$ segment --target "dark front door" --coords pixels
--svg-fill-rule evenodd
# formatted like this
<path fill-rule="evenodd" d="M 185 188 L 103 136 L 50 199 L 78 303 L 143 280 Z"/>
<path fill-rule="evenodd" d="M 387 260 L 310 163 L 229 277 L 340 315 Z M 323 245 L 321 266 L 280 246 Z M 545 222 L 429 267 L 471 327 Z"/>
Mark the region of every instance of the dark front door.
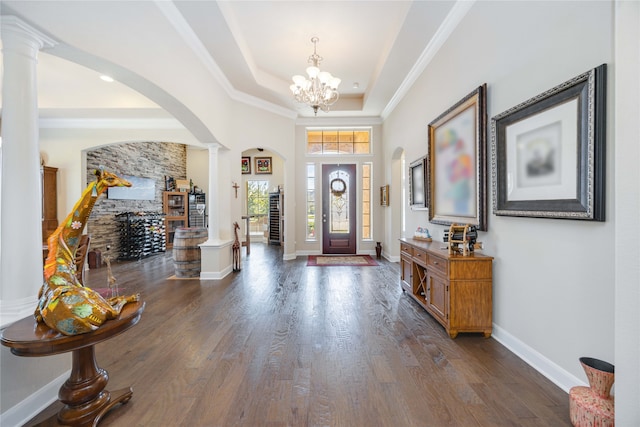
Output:
<path fill-rule="evenodd" d="M 356 254 L 356 164 L 348 165 L 322 165 L 322 190 L 323 254 Z"/>

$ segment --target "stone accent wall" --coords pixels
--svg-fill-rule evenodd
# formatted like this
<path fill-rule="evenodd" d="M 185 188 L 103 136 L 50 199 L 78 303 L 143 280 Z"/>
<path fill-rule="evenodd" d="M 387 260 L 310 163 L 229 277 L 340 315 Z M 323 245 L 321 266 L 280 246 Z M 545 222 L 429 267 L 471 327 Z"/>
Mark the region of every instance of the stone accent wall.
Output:
<path fill-rule="evenodd" d="M 117 214 L 125 212 L 134 212 L 157 213 L 162 212 L 163 194 L 165 187 L 165 176 L 171 176 L 177 179 L 186 179 L 186 145 L 177 143 L 159 142 L 132 142 L 106 146 L 87 152 L 87 183 L 95 180 L 94 170 L 101 167 L 118 175 L 127 175 L 155 179 L 156 200 L 120 200 L 108 199 L 105 193 L 97 200 L 87 225 L 87 233 L 91 235 L 91 241 L 90 248 L 100 250 L 103 257 L 108 255 L 113 259 L 120 257 L 120 238 L 119 223 L 116 219 Z"/>

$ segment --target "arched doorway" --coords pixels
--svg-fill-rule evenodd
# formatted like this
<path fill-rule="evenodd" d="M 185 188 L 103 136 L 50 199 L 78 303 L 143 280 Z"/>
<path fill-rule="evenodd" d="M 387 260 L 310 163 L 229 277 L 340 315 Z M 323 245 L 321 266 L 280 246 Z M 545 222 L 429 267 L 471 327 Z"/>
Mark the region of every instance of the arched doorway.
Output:
<path fill-rule="evenodd" d="M 242 151 L 242 177 L 238 192 L 242 199 L 241 204 L 242 222 L 240 230 L 242 245 L 247 248 L 247 255 L 251 253 L 251 244 L 264 244 L 284 246 L 284 159 L 276 153 L 265 148 L 253 148 Z"/>

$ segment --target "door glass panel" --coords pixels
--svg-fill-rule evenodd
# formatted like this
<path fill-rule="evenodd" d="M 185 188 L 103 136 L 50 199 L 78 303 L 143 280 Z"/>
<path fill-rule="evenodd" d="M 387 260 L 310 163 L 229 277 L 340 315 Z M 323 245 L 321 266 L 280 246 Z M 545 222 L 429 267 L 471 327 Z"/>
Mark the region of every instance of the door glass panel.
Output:
<path fill-rule="evenodd" d="M 331 196 L 329 223 L 329 229 L 331 233 L 350 233 L 349 222 L 349 197 L 350 179 L 349 174 L 343 171 L 334 171 L 329 176 Z"/>

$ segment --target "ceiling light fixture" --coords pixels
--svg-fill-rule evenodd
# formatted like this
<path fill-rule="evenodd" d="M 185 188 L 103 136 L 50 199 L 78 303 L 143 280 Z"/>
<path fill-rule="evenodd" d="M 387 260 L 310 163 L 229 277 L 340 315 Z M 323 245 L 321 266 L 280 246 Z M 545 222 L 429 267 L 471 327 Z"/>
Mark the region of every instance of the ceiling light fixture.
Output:
<path fill-rule="evenodd" d="M 319 40 L 316 36 L 310 39 L 314 46 L 314 53 L 308 58 L 308 62 L 313 64 L 305 70 L 309 77 L 308 79 L 301 75 L 295 75 L 292 79 L 294 83 L 290 87 L 296 101 L 307 104 L 313 108 L 315 116 L 319 108 L 325 112 L 329 112 L 329 107 L 335 103 L 339 97 L 337 89 L 342 79 L 333 76 L 328 72 L 319 70 L 319 63 L 324 59 L 316 53 L 316 45 Z"/>
<path fill-rule="evenodd" d="M 100 78 L 101 79 L 106 82 L 114 82 L 114 79 L 111 77 L 107 75 L 101 75 Z"/>

